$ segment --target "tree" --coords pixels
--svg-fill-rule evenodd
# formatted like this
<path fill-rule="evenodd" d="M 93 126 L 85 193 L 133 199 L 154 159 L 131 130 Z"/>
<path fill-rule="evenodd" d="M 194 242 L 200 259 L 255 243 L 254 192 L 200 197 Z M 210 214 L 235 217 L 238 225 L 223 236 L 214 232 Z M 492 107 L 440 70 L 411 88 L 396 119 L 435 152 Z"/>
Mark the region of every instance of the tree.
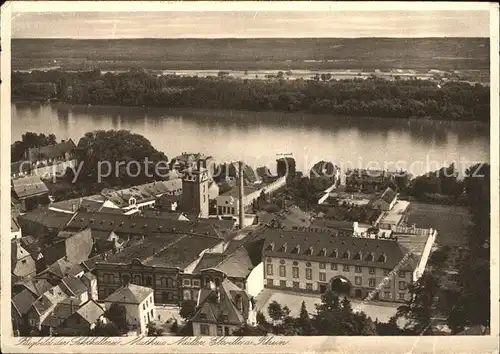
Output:
<path fill-rule="evenodd" d="M 154 321 L 147 323 L 147 335 L 156 337 L 162 335 L 164 331 L 164 329 L 160 327 L 158 323 Z"/>
<path fill-rule="evenodd" d="M 305 303 L 305 301 L 303 301 L 301 305 L 301 307 L 299 317 L 297 320 L 297 326 L 299 334 L 304 336 L 313 335 L 314 331 Z"/>
<path fill-rule="evenodd" d="M 179 314 L 183 319 L 187 321 L 190 320 L 195 313 L 196 311 L 196 301 L 192 300 L 186 300 L 181 303 L 181 307 L 179 313 Z"/>
<path fill-rule="evenodd" d="M 252 326 L 248 324 L 245 324 L 234 331 L 233 331 L 232 335 L 235 336 L 266 336 L 267 332 L 263 327 L 259 326 Z"/>
<path fill-rule="evenodd" d="M 429 272 L 425 272 L 416 282 L 409 285 L 408 288 L 410 295 L 410 299 L 405 304 L 398 307 L 397 313 L 398 317 L 405 317 L 408 321 L 404 329 L 416 335 L 433 335 L 432 321 L 433 313 L 436 305 L 436 301 L 439 289 L 439 280 Z"/>
<path fill-rule="evenodd" d="M 125 306 L 117 303 L 113 303 L 110 307 L 105 313 L 105 317 L 109 319 L 116 327 L 120 333 L 124 333 L 128 332 L 129 326 L 127 319 L 127 311 Z"/>
<path fill-rule="evenodd" d="M 273 324 L 275 324 L 279 321 L 281 321 L 284 316 L 284 312 L 282 307 L 281 306 L 277 301 L 274 301 L 270 303 L 268 307 L 268 311 L 269 317 L 273 320 Z"/>
<path fill-rule="evenodd" d="M 397 324 L 397 316 L 391 316 L 391 317 L 387 323 L 375 321 L 376 330 L 377 334 L 381 336 L 390 336 L 399 335 L 403 334 L 403 332 L 399 327 Z"/>

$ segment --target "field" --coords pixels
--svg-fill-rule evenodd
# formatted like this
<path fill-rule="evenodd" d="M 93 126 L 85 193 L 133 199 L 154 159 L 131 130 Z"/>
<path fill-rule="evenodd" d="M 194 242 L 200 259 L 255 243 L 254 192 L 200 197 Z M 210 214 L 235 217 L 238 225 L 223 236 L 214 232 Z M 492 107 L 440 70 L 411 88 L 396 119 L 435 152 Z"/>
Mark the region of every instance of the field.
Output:
<path fill-rule="evenodd" d="M 137 67 L 160 70 L 211 70 L 250 70 L 267 69 L 278 70 L 307 69 L 311 70 L 334 69 L 349 69 L 365 71 L 399 69 L 411 69 L 426 72 L 430 69 L 449 70 L 478 70 L 482 72 L 489 70 L 489 40 L 485 38 L 430 38 L 408 39 L 370 38 L 351 39 L 323 38 L 281 39 L 131 39 L 109 40 L 35 39 L 13 39 L 12 44 L 12 68 L 18 70 L 59 65 L 67 69 L 78 69 L 95 66 L 102 69 L 115 70 Z"/>
<path fill-rule="evenodd" d="M 437 242 L 441 245 L 456 245 L 466 243 L 466 238 L 467 230 L 471 223 L 471 216 L 466 207 L 431 204 L 427 204 L 415 202 L 412 202 L 406 212 L 407 216 L 406 224 L 410 226 L 413 224 L 420 228 L 433 228 L 438 230 Z"/>

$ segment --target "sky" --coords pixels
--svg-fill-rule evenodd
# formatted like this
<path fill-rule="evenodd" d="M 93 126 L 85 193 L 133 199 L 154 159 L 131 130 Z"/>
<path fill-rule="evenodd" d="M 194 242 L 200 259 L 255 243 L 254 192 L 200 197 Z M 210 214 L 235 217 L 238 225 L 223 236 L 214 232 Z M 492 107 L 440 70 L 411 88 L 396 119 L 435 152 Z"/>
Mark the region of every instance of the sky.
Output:
<path fill-rule="evenodd" d="M 392 11 L 376 12 L 330 11 L 314 12 L 294 11 L 284 12 L 280 11 L 254 12 L 246 11 L 224 12 L 219 11 L 201 12 L 61 12 L 43 13 L 25 12 L 12 14 L 12 38 L 100 38 L 104 39 L 117 38 L 272 38 L 329 37 L 346 38 L 369 37 L 489 37 L 489 11 Z"/>

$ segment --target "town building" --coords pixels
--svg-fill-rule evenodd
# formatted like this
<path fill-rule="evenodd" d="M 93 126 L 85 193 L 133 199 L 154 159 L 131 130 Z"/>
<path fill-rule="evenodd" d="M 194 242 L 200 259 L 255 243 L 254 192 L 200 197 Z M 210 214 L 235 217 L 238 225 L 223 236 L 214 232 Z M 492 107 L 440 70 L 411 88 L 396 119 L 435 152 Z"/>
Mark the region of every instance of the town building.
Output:
<path fill-rule="evenodd" d="M 39 330 L 41 330 L 43 321 L 51 314 L 54 309 L 56 305 L 68 297 L 68 295 L 62 290 L 60 286 L 54 286 L 41 295 L 32 305 L 30 309 L 26 315 L 30 326 Z"/>
<path fill-rule="evenodd" d="M 57 176 L 63 176 L 67 169 L 68 168 L 74 168 L 77 162 L 76 151 L 76 147 L 73 141 L 70 138 L 69 140 L 54 144 L 38 147 L 29 148 L 26 154 L 25 160 L 21 161 L 17 161 L 11 164 L 11 177 L 14 179 L 21 178 L 25 176 L 37 176 L 43 179 L 50 178 Z"/>
<path fill-rule="evenodd" d="M 245 212 L 251 212 L 254 203 L 261 197 L 267 196 L 277 191 L 286 185 L 286 177 L 280 177 L 271 182 L 244 186 L 242 199 L 243 201 L 243 207 Z M 219 195 L 216 199 L 217 215 L 230 215 L 239 216 L 240 204 L 239 200 L 240 192 L 239 188 L 235 187 L 226 192 Z"/>
<path fill-rule="evenodd" d="M 193 214 L 200 218 L 206 219 L 209 215 L 209 193 L 208 189 L 209 185 L 209 179 L 208 170 L 200 166 L 197 167 L 199 168 L 186 171 L 182 181 L 182 189 L 181 210 L 189 214 Z"/>
<path fill-rule="evenodd" d="M 387 187 L 380 197 L 376 197 L 371 203 L 371 207 L 376 210 L 389 211 L 393 208 L 397 201 L 397 194 L 392 188 L 388 187 Z"/>
<path fill-rule="evenodd" d="M 374 299 L 401 302 L 408 300 L 408 284 L 420 277 L 428 259 L 429 248 L 435 240 L 435 230 L 430 230 L 424 243 L 415 244 L 410 241 L 403 244 L 394 239 L 383 239 L 333 235 L 329 232 L 310 232 L 270 229 L 265 232 L 265 241 L 263 256 L 265 267 L 265 287 L 301 292 L 322 293 L 330 289 L 355 298 L 365 298 L 381 284 L 378 292 L 374 294 Z"/>
<path fill-rule="evenodd" d="M 219 285 L 211 282 L 200 290 L 197 300 L 197 310 L 191 320 L 194 336 L 231 336 L 234 331 L 246 323 L 255 324 L 254 302 L 252 298 L 243 290 L 227 279 L 223 279 Z"/>
<path fill-rule="evenodd" d="M 13 295 L 11 302 L 11 318 L 14 331 L 19 333 L 20 330 L 24 328 L 29 328 L 28 320 L 26 316 L 32 305 L 36 300 L 35 296 L 31 292 L 25 289 L 17 294 Z"/>
<path fill-rule="evenodd" d="M 40 205 L 47 205 L 49 202 L 49 191 L 45 183 L 41 180 L 39 176 L 35 175 L 36 176 L 28 176 L 12 180 L 12 197 L 16 199 L 21 205 L 21 211 L 26 212 L 34 209 Z"/>
<path fill-rule="evenodd" d="M 372 193 L 380 191 L 386 188 L 389 183 L 394 182 L 394 177 L 398 173 L 384 170 L 358 169 L 351 169 L 346 171 L 345 175 L 346 179 L 345 184 L 346 186 L 345 191 L 359 191 L 367 193 Z"/>
<path fill-rule="evenodd" d="M 81 304 L 75 308 L 74 306 L 69 307 L 70 311 L 65 313 L 61 317 L 62 321 L 58 325 L 53 327 L 52 333 L 61 336 L 89 336 L 91 332 L 99 322 L 103 320 L 104 314 L 104 308 L 93 300 L 89 300 L 86 302 Z"/>
<path fill-rule="evenodd" d="M 35 261 L 30 253 L 25 249 L 21 245 L 20 240 L 11 240 L 11 270 L 13 282 L 24 281 L 28 279 L 36 274 L 36 265 Z"/>
<path fill-rule="evenodd" d="M 47 209 L 38 209 L 29 212 L 18 217 L 18 222 L 21 227 L 24 235 L 38 236 L 47 235 L 52 233 L 56 233 L 64 228 L 68 222 L 73 218 L 73 214 L 63 213 Z"/>
<path fill-rule="evenodd" d="M 116 304 L 123 305 L 126 309 L 127 320 L 131 326 L 130 330 L 136 330 L 138 334 L 147 335 L 147 324 L 155 320 L 155 305 L 153 292 L 152 288 L 140 286 L 135 284 L 128 283 L 111 294 L 104 300 L 106 309 L 108 311 L 112 304 Z"/>

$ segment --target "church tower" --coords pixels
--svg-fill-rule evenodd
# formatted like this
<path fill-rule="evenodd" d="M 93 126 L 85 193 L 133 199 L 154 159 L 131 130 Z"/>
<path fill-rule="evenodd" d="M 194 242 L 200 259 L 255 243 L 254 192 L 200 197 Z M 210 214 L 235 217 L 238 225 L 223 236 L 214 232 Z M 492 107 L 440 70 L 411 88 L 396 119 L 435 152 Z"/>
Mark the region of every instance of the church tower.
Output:
<path fill-rule="evenodd" d="M 209 191 L 208 193 L 209 178 L 208 169 L 201 167 L 201 163 L 198 163 L 198 169 L 191 169 L 185 172 L 182 183 L 182 190 L 181 207 L 182 211 L 189 214 L 195 214 L 202 218 L 208 218 L 209 214 Z"/>

